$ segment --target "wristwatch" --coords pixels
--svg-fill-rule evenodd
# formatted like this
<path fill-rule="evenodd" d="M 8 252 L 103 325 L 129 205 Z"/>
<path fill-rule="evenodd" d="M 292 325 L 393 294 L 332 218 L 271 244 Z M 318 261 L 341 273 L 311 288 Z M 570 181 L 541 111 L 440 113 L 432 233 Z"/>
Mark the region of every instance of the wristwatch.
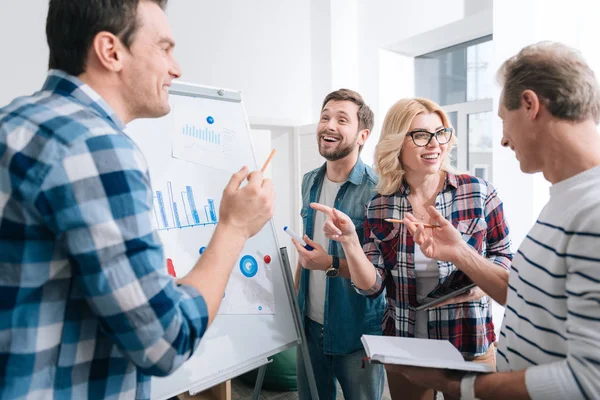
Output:
<path fill-rule="evenodd" d="M 479 400 L 475 395 L 475 380 L 478 375 L 474 373 L 470 373 L 466 375 L 461 379 L 460 388 L 460 400 Z"/>
<path fill-rule="evenodd" d="M 339 274 L 339 258 L 336 256 L 332 256 L 332 263 L 330 267 L 326 270 L 326 276 L 331 277 L 337 277 Z"/>

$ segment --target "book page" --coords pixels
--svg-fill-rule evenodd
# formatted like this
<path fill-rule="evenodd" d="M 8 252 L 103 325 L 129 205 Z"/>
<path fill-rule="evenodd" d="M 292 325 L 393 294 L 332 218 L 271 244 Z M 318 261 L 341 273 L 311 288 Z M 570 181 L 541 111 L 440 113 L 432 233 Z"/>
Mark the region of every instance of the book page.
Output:
<path fill-rule="evenodd" d="M 363 335 L 363 342 L 369 356 L 375 360 L 382 357 L 389 358 L 395 358 L 409 360 L 433 360 L 437 361 L 441 360 L 452 361 L 461 363 L 465 361 L 459 351 L 448 341 L 438 340 L 383 336 Z"/>

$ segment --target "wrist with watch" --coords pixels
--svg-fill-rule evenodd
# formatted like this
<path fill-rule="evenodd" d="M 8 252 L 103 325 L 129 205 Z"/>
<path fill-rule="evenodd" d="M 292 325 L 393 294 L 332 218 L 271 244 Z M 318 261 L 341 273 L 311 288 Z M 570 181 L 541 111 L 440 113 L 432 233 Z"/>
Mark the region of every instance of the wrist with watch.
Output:
<path fill-rule="evenodd" d="M 339 274 L 339 258 L 336 256 L 332 256 L 332 261 L 331 265 L 327 268 L 325 272 L 327 277 L 337 277 Z"/>

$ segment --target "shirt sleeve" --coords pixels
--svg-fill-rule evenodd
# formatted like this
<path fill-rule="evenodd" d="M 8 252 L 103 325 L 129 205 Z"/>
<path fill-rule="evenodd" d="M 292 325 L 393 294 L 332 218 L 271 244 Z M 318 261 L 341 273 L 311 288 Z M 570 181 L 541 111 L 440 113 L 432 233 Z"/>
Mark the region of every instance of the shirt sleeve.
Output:
<path fill-rule="evenodd" d="M 503 204 L 498 195 L 496 190 L 492 185 L 488 183 L 488 195 L 485 204 L 485 218 L 487 226 L 487 232 L 486 236 L 487 244 L 486 256 L 488 260 L 508 270 L 510 269 L 513 256 L 511 249 L 511 242 L 509 234 L 509 227 L 504 215 Z"/>
<path fill-rule="evenodd" d="M 363 225 L 364 229 L 363 244 L 363 250 L 367 258 L 373 265 L 377 272 L 375 284 L 367 290 L 362 290 L 353 285 L 356 291 L 360 294 L 369 298 L 377 298 L 383 291 L 385 287 L 385 281 L 389 273 L 389 272 L 384 266 L 384 257 L 383 257 L 371 231 L 371 225 L 367 216 L 366 215 Z"/>
<path fill-rule="evenodd" d="M 73 280 L 99 320 L 102 330 L 119 348 L 122 352 L 146 374 L 161 376 L 171 373 L 193 353 L 204 333 L 208 322 L 207 306 L 202 296 L 192 287 L 178 286 L 167 273 L 161 244 L 152 224 L 153 195 L 145 162 L 139 150 L 126 136 L 117 134 L 92 137 L 74 144 L 56 165 L 50 166 L 36 200 L 36 206 L 70 259 L 73 267 Z"/>
<path fill-rule="evenodd" d="M 526 385 L 532 399 L 596 399 L 600 398 L 600 338 L 600 256 L 597 249 L 600 238 L 600 210 L 595 206 L 577 210 L 573 223 L 576 228 L 567 233 L 569 238 L 565 254 L 561 254 L 567 265 L 566 289 L 567 305 L 566 335 L 567 339 L 567 356 L 565 360 L 550 364 L 531 367 L 526 372 Z"/>

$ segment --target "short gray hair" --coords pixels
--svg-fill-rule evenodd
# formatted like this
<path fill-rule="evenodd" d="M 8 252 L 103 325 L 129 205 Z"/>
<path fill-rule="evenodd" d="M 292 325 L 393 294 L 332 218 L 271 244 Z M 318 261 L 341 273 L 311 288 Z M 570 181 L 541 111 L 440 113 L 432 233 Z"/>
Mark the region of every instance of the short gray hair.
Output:
<path fill-rule="evenodd" d="M 525 47 L 517 54 L 504 62 L 498 72 L 497 78 L 503 85 L 503 104 L 509 110 L 519 109 L 523 91 L 528 90 L 535 92 L 545 106 L 554 117 L 573 122 L 581 122 L 592 118 L 597 125 L 600 121 L 600 89 L 594 73 L 579 51 L 560 43 L 544 41 Z"/>

